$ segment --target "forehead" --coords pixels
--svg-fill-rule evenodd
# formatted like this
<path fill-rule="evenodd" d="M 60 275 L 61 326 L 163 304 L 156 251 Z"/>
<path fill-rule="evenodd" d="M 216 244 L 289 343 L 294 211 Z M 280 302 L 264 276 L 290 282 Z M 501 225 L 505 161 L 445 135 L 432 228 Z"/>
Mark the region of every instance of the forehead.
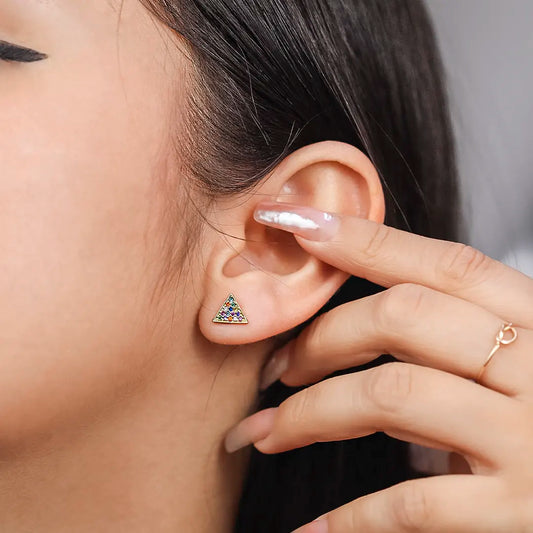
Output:
<path fill-rule="evenodd" d="M 81 3 L 77 0 L 72 0 L 68 3 L 63 0 L 0 0 L 0 29 L 5 29 L 10 32 L 19 30 L 21 26 L 40 22 L 44 22 L 64 11 L 68 6 Z M 91 0 L 87 1 L 91 4 Z"/>
<path fill-rule="evenodd" d="M 102 31 L 106 28 L 115 29 L 119 18 L 121 26 L 127 24 L 127 20 L 137 19 L 140 13 L 138 0 L 0 0 L 0 39 L 11 40 L 10 38 L 18 39 L 22 45 L 29 38 L 33 44 L 46 43 L 46 37 L 58 36 L 64 33 L 82 34 L 84 29 L 97 28 Z"/>
<path fill-rule="evenodd" d="M 148 63 L 181 57 L 177 51 L 172 52 L 177 39 L 170 29 L 160 24 L 140 0 L 0 0 L 0 40 L 12 41 L 20 45 L 40 50 L 55 56 L 68 54 L 73 57 L 82 54 L 111 52 L 111 46 L 115 54 L 133 55 Z"/>
<path fill-rule="evenodd" d="M 107 14 L 120 11 L 124 5 L 129 3 L 133 0 L 0 0 L 0 12 L 2 16 L 15 16 L 21 18 L 30 18 L 42 15 L 51 15 L 58 12 L 77 14 L 98 13 Z M 2 21 L 0 16 L 0 23 Z"/>

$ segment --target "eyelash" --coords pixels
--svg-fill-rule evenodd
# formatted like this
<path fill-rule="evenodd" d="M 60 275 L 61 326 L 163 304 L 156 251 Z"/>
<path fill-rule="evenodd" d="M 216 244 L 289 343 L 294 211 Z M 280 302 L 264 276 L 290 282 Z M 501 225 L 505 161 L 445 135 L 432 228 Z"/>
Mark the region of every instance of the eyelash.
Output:
<path fill-rule="evenodd" d="M 39 61 L 46 58 L 47 55 L 28 48 L 23 47 L 0 40 L 0 60 L 6 61 L 27 62 Z"/>

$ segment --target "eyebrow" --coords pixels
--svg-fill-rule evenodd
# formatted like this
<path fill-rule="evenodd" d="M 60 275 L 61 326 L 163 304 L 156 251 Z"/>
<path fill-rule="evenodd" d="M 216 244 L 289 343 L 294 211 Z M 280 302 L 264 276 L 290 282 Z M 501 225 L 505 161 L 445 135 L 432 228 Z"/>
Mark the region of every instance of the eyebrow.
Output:
<path fill-rule="evenodd" d="M 41 60 L 47 58 L 47 55 L 26 47 L 20 46 L 6 41 L 0 40 L 0 54 L 4 60 L 10 61 L 27 62 L 31 62 Z"/>

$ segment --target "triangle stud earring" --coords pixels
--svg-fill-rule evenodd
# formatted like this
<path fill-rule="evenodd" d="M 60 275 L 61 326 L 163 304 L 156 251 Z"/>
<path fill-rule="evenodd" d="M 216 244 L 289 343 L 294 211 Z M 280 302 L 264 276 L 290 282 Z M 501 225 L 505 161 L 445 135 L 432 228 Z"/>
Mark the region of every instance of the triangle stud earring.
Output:
<path fill-rule="evenodd" d="M 241 308 L 234 296 L 230 293 L 216 315 L 213 319 L 213 322 L 219 323 L 232 324 L 247 324 L 248 321 Z"/>

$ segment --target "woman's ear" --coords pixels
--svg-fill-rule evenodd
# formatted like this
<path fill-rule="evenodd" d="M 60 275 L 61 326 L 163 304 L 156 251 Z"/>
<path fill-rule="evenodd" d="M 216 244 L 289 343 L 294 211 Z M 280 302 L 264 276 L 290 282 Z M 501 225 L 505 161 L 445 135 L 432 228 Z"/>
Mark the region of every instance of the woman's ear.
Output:
<path fill-rule="evenodd" d="M 204 298 L 199 315 L 199 327 L 205 337 L 213 342 L 223 344 L 242 344 L 260 341 L 291 329 L 314 315 L 333 295 L 350 276 L 319 260 L 301 248 L 291 233 L 265 226 L 255 221 L 253 215 L 255 205 L 264 200 L 294 203 L 332 212 L 366 218 L 381 223 L 385 216 L 385 204 L 382 186 L 377 171 L 367 156 L 353 145 L 335 141 L 325 141 L 303 147 L 289 155 L 262 181 L 246 199 L 218 201 L 212 216 L 216 219 L 210 221 L 219 232 L 209 242 L 211 247 L 204 280 Z M 230 294 L 235 298 L 231 301 L 226 300 Z"/>

